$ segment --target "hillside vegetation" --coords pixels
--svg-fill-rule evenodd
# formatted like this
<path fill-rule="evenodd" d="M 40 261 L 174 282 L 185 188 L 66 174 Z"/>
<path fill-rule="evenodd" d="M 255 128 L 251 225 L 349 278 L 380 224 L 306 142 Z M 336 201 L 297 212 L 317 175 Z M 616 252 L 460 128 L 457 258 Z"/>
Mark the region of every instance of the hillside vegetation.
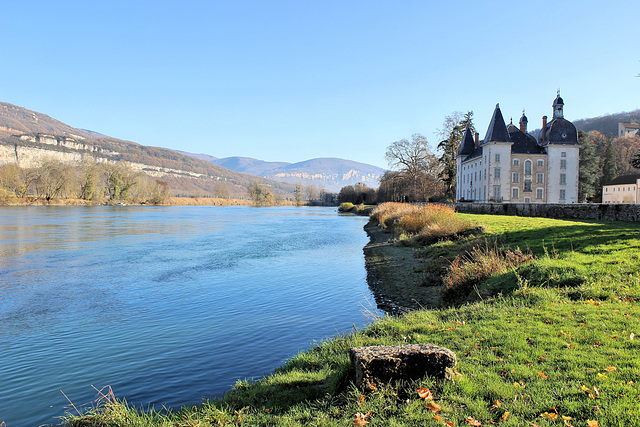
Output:
<path fill-rule="evenodd" d="M 359 331 L 335 337 L 293 357 L 271 375 L 258 381 L 241 381 L 225 396 L 175 410 L 156 412 L 131 407 L 104 389 L 97 407 L 82 417 L 71 417 L 66 420 L 68 426 L 195 426 L 234 425 L 399 426 L 415 425 L 434 426 L 625 426 L 640 425 L 640 358 L 636 357 L 640 348 L 640 309 L 636 302 L 640 296 L 640 226 L 636 223 L 557 220 L 553 219 L 461 214 L 439 210 L 435 214 L 463 224 L 453 233 L 438 232 L 438 239 L 425 245 L 415 237 L 434 224 L 429 220 L 412 220 L 419 212 L 383 221 L 388 230 L 392 227 L 406 236 L 388 235 L 403 243 L 401 256 L 396 258 L 393 268 L 401 270 L 405 258 L 422 266 L 412 274 L 420 276 L 436 270 L 440 284 L 432 277 L 421 286 L 438 286 L 449 291 L 443 294 L 439 308 L 413 311 L 401 316 L 381 318 Z M 406 343 L 432 343 L 450 348 L 459 356 L 454 381 L 440 383 L 429 377 L 413 382 L 382 385 L 377 389 L 366 393 L 353 386 L 348 351 L 350 347 Z"/>
<path fill-rule="evenodd" d="M 159 178 L 168 185 L 174 195 L 202 196 L 213 196 L 219 194 L 222 183 L 229 197 L 247 197 L 247 187 L 257 177 L 225 169 L 210 162 L 167 149 L 142 145 L 132 142 L 109 137 L 93 132 L 69 126 L 44 114 L 32 111 L 4 102 L 0 102 L 0 148 L 4 147 L 2 163 L 14 163 L 27 168 L 35 166 L 44 159 L 54 158 L 67 163 L 75 162 L 84 156 L 103 162 L 125 162 L 134 166 L 138 170 Z M 292 197 L 294 185 L 267 179 L 259 180 L 281 197 Z"/>

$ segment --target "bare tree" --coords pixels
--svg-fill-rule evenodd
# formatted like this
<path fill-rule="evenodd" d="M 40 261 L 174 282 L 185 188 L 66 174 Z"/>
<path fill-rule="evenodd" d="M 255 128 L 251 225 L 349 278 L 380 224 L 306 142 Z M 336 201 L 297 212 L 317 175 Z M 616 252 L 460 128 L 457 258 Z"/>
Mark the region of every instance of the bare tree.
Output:
<path fill-rule="evenodd" d="M 401 173 L 393 179 L 404 178 L 400 181 L 406 187 L 404 191 L 406 201 L 421 201 L 428 200 L 430 196 L 435 195 L 441 191 L 438 184 L 438 175 L 440 171 L 440 166 L 437 158 L 431 151 L 427 139 L 423 136 L 419 134 L 413 134 L 411 140 L 403 139 L 392 143 L 388 148 L 385 156 L 390 167 Z"/>
<path fill-rule="evenodd" d="M 48 201 L 59 196 L 65 189 L 74 173 L 72 167 L 59 161 L 51 159 L 44 159 L 41 163 L 39 167 L 35 169 L 35 176 L 34 183 L 36 191 L 36 195 L 43 198 Z"/>
<path fill-rule="evenodd" d="M 275 198 L 271 191 L 263 184 L 257 181 L 252 181 L 249 185 L 247 189 L 250 197 L 252 201 L 253 200 L 255 204 L 260 205 L 271 204 L 275 202 Z"/>

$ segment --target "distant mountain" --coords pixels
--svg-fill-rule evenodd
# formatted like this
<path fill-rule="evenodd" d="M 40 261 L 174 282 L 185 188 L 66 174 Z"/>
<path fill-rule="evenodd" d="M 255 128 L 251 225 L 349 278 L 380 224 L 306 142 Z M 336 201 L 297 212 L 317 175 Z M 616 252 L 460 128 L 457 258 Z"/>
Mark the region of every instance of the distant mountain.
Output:
<path fill-rule="evenodd" d="M 330 192 L 338 192 L 342 187 L 360 182 L 364 183 L 371 187 L 377 187 L 380 178 L 385 170 L 376 166 L 337 158 L 317 158 L 296 163 L 274 162 L 267 162 L 257 159 L 242 157 L 230 157 L 211 161 L 216 164 L 238 172 L 247 173 L 270 179 L 276 180 L 293 184 L 312 185 Z"/>
<path fill-rule="evenodd" d="M 214 164 L 239 172 L 260 176 L 288 165 L 290 163 L 282 162 L 268 162 L 246 157 L 230 157 L 221 159 L 211 160 Z"/>
<path fill-rule="evenodd" d="M 98 161 L 125 162 L 135 169 L 167 182 L 173 194 L 193 196 L 212 196 L 223 194 L 236 198 L 247 197 L 247 187 L 257 177 L 227 169 L 210 162 L 216 157 L 204 155 L 188 155 L 164 148 L 145 146 L 132 142 L 109 137 L 96 132 L 74 128 L 47 115 L 4 102 L 0 102 L 0 164 L 14 163 L 26 168 L 38 166 L 43 159 L 52 158 L 69 163 L 76 163 L 85 158 L 91 158 Z M 263 183 L 274 193 L 284 197 L 293 197 L 293 185 L 274 180 L 262 179 Z"/>

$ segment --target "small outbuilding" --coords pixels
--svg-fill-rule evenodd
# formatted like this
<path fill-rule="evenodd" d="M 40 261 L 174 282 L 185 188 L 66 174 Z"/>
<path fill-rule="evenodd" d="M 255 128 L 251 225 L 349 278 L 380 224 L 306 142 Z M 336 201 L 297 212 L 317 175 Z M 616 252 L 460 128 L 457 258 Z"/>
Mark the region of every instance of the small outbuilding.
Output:
<path fill-rule="evenodd" d="M 602 195 L 602 202 L 606 204 L 636 204 L 640 202 L 640 174 L 632 174 L 618 177 L 603 186 Z"/>

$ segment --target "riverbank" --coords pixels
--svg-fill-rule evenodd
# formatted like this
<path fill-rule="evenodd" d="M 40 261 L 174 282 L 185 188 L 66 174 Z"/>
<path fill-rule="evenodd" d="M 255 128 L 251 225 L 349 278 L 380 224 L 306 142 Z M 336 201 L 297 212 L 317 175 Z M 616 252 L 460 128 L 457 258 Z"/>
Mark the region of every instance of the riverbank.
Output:
<path fill-rule="evenodd" d="M 405 315 L 382 318 L 363 330 L 333 338 L 290 359 L 273 374 L 257 381 L 240 381 L 225 397 L 167 413 L 143 412 L 109 396 L 103 407 L 81 419 L 68 420 L 68 426 L 115 426 L 312 425 L 335 426 L 351 425 L 390 426 L 418 425 L 435 426 L 451 425 L 552 426 L 621 426 L 640 425 L 637 401 L 640 396 L 640 339 L 640 308 L 636 302 L 640 297 L 640 224 L 598 221 L 579 221 L 464 214 L 458 214 L 462 219 L 482 225 L 482 231 L 420 246 L 411 237 L 395 235 L 366 226 L 372 238 L 365 251 L 369 268 L 383 297 L 402 307 L 413 298 L 402 297 L 420 284 L 441 282 L 439 308 L 409 311 Z M 441 383 L 429 377 L 407 384 L 391 384 L 366 394 L 353 387 L 348 348 L 373 345 L 429 342 L 449 348 L 459 356 L 454 381 Z M 424 388 L 430 389 L 433 400 L 424 398 Z M 518 265 L 509 263 L 516 257 L 524 261 Z"/>
<path fill-rule="evenodd" d="M 204 197 L 170 197 L 166 201 L 157 204 L 143 203 L 136 203 L 112 201 L 99 202 L 74 198 L 70 198 L 46 200 L 33 197 L 18 198 L 14 198 L 3 200 L 0 205 L 11 206 L 93 206 L 116 205 L 143 206 L 251 206 L 256 205 L 252 200 Z M 306 205 L 306 202 L 301 204 L 294 201 L 282 200 L 275 203 L 275 206 L 295 206 Z"/>

